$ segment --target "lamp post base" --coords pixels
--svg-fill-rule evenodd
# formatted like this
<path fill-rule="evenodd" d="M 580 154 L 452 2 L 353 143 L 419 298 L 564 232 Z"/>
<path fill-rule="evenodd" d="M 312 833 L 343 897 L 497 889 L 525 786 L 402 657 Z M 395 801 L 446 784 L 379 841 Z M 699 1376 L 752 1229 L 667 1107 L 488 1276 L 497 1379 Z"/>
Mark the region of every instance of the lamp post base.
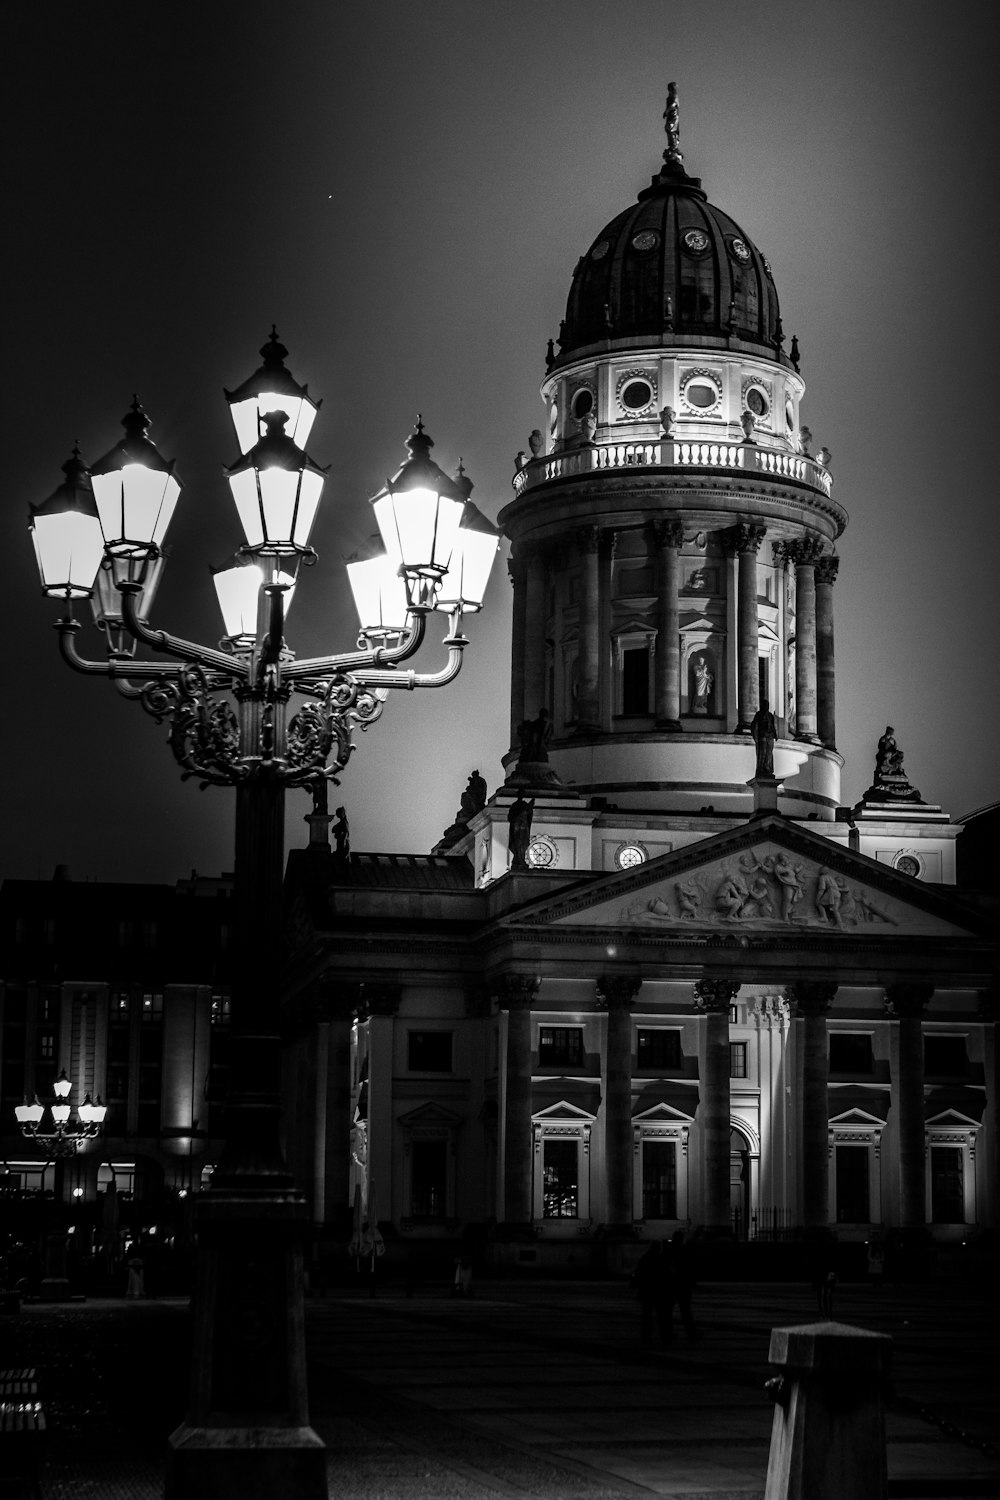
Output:
<path fill-rule="evenodd" d="M 323 1500 L 327 1500 L 326 1449 L 312 1427 L 195 1427 L 184 1424 L 171 1435 L 168 1449 L 165 1494 L 191 1500 L 213 1500 L 238 1496 L 245 1500 Z"/>

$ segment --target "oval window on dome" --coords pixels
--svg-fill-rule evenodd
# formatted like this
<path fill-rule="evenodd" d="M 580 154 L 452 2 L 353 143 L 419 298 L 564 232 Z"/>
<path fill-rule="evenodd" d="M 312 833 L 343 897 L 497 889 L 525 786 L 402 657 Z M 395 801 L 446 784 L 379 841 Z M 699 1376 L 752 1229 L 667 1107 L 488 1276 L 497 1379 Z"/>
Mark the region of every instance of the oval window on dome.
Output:
<path fill-rule="evenodd" d="M 572 398 L 571 407 L 572 414 L 575 419 L 579 420 L 593 412 L 594 402 L 594 392 L 588 387 L 580 387 L 575 392 Z"/>
<path fill-rule="evenodd" d="M 771 266 L 765 255 L 761 255 L 761 260 L 768 277 L 773 281 L 773 274 Z"/>
<path fill-rule="evenodd" d="M 689 383 L 684 390 L 685 399 L 693 406 L 700 409 L 707 410 L 716 404 L 719 394 L 716 388 L 707 382 L 695 380 Z"/>
<path fill-rule="evenodd" d="M 557 431 L 559 419 L 559 408 L 557 403 L 553 402 L 550 407 L 549 416 L 549 427 L 550 435 L 554 436 Z"/>
<path fill-rule="evenodd" d="M 591 259 L 595 261 L 599 261 L 606 257 L 610 248 L 610 243 L 606 240 L 602 240 L 595 245 L 591 252 Z"/>
<path fill-rule="evenodd" d="M 682 245 L 688 253 L 697 256 L 701 256 L 708 250 L 710 243 L 708 235 L 703 230 L 696 228 L 689 228 L 682 233 Z"/>
<path fill-rule="evenodd" d="M 793 405 L 790 400 L 786 400 L 785 409 L 785 413 L 786 425 L 789 431 L 793 431 L 795 426 L 795 417 Z"/>
<path fill-rule="evenodd" d="M 648 251 L 655 248 L 659 241 L 659 236 L 655 231 L 649 230 L 643 230 L 634 235 L 631 242 L 633 249 L 640 252 Z"/>
<path fill-rule="evenodd" d="M 731 236 L 727 238 L 727 244 L 731 253 L 740 263 L 745 264 L 751 260 L 751 252 L 746 242 L 741 238 L 737 236 Z"/>
<path fill-rule="evenodd" d="M 630 411 L 638 411 L 648 406 L 652 400 L 652 388 L 648 381 L 641 379 L 634 379 L 627 382 L 621 392 L 620 398 L 623 407 Z"/>
<path fill-rule="evenodd" d="M 747 407 L 755 417 L 762 418 L 767 415 L 769 408 L 769 403 L 763 391 L 756 387 L 752 387 L 747 391 L 746 402 Z"/>

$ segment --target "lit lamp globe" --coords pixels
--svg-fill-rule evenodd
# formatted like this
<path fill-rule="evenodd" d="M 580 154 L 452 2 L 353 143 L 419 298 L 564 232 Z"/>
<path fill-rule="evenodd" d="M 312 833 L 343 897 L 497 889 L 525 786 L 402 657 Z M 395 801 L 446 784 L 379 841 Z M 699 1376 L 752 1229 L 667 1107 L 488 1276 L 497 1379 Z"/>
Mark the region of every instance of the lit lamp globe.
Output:
<path fill-rule="evenodd" d="M 15 1107 L 15 1114 L 19 1124 L 37 1127 L 41 1122 L 44 1112 L 44 1108 L 36 1096 L 30 1104 L 26 1098 L 22 1104 Z"/>
<path fill-rule="evenodd" d="M 362 634 L 372 640 L 401 635 L 407 630 L 410 613 L 407 590 L 394 559 L 390 558 L 382 545 L 380 537 L 371 538 L 365 556 L 358 556 L 345 565 L 358 614 Z"/>
<path fill-rule="evenodd" d="M 89 1092 L 78 1108 L 78 1115 L 82 1124 L 89 1126 L 96 1126 L 102 1124 L 107 1112 L 107 1107 L 101 1101 L 99 1097 L 95 1104 Z"/>
<path fill-rule="evenodd" d="M 238 648 L 246 648 L 254 641 L 258 632 L 260 593 L 267 575 L 259 563 L 237 563 L 224 569 L 213 571 L 213 581 L 224 623 L 227 641 Z M 295 580 L 287 573 L 270 569 L 271 575 L 268 581 L 282 585 L 284 589 L 284 611 L 286 616 L 294 592 Z"/>
<path fill-rule="evenodd" d="M 464 491 L 466 498 L 448 569 L 437 590 L 436 607 L 440 612 L 476 612 L 482 608 L 489 576 L 499 547 L 499 531 L 479 510 L 469 498 L 473 486 L 460 463 L 455 483 Z"/>
<path fill-rule="evenodd" d="M 461 487 L 430 459 L 431 440 L 419 418 L 415 430 L 405 442 L 410 456 L 371 502 L 386 552 L 406 581 L 410 610 L 425 611 L 434 608 L 437 585 L 447 571 L 465 505 L 465 495 Z"/>
<path fill-rule="evenodd" d="M 92 597 L 104 550 L 104 537 L 88 471 L 81 460 L 78 448 L 74 448 L 73 455 L 63 466 L 64 481 L 46 500 L 29 508 L 30 527 L 43 593 L 48 597 L 83 598 Z"/>
<path fill-rule="evenodd" d="M 58 1100 L 63 1100 L 67 1099 L 71 1091 L 72 1086 L 70 1081 L 67 1077 L 64 1068 L 53 1084 L 53 1091 Z"/>
<path fill-rule="evenodd" d="M 113 556 L 142 558 L 154 556 L 163 543 L 180 491 L 180 484 L 174 473 L 174 461 L 164 460 L 148 437 L 150 420 L 136 398 L 123 420 L 126 436 L 91 469 L 91 479 L 108 553 Z"/>
<path fill-rule="evenodd" d="M 302 555 L 309 551 L 309 536 L 318 506 L 325 474 L 285 432 L 289 415 L 283 410 L 273 410 L 264 415 L 265 434 L 241 459 L 226 471 L 249 552 L 281 556 Z"/>
<path fill-rule="evenodd" d="M 265 414 L 282 409 L 287 415 L 287 434 L 297 446 L 305 449 L 320 403 L 314 403 L 309 396 L 307 386 L 298 384 L 285 367 L 284 360 L 288 352 L 279 340 L 273 326 L 270 337 L 260 351 L 263 363 L 251 376 L 233 391 L 225 391 L 241 454 L 246 455 L 265 433 Z"/>

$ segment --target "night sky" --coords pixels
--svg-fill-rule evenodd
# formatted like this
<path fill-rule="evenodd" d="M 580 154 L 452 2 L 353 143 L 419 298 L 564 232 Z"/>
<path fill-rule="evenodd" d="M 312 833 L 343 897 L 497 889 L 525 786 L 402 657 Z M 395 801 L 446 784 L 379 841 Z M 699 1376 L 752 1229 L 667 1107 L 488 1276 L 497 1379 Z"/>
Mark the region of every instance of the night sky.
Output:
<path fill-rule="evenodd" d="M 38 0 L 5 10 L 5 456 L 0 545 L 8 636 L 0 877 L 47 877 L 64 862 L 75 878 L 167 880 L 231 868 L 232 793 L 181 782 L 165 731 L 106 682 L 76 676 L 60 662 L 51 625 L 61 608 L 39 594 L 26 508 L 53 491 L 76 438 L 91 463 L 113 446 L 134 391 L 154 420 L 151 435 L 184 482 L 153 625 L 214 644 L 222 631 L 208 569 L 229 559 L 241 536 L 222 468 L 238 451 L 221 388 L 242 382 L 275 321 L 293 374 L 324 402 L 308 447 L 330 473 L 313 540 L 321 560 L 300 579 L 287 634 L 298 655 L 352 648 L 357 625 L 341 563 L 373 529 L 367 499 L 396 467 L 418 410 L 447 471 L 463 458 L 480 508 L 494 518 L 509 497 L 514 455 L 543 417 L 538 388 L 577 258 L 659 169 L 666 83 L 677 80 L 685 165 L 770 259 L 787 335 L 798 334 L 807 389 L 802 418 L 832 454 L 836 496 L 850 512 L 836 593 L 838 735 L 847 804 L 870 784 L 877 736 L 892 722 L 913 784 L 957 818 L 997 798 L 997 517 L 994 384 L 997 133 L 989 8 L 977 3 L 681 3 L 509 0 L 497 7 L 465 3 L 129 3 Z M 458 683 L 438 693 L 395 694 L 330 796 L 348 807 L 355 849 L 426 852 L 451 820 L 474 767 L 496 787 L 508 731 L 510 591 L 500 559 Z M 289 844 L 306 842 L 307 796 L 289 797 Z M 101 638 L 88 622 L 80 647 L 101 656 Z"/>

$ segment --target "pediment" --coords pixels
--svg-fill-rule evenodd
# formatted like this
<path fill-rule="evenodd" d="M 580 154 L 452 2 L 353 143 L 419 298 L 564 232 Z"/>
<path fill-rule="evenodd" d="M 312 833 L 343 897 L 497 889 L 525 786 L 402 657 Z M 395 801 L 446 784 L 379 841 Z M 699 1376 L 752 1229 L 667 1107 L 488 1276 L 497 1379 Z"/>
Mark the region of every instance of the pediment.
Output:
<path fill-rule="evenodd" d="M 464 1122 L 462 1116 L 434 1102 L 430 1102 L 419 1107 L 398 1118 L 398 1123 L 404 1127 L 426 1126 L 431 1125 L 452 1128 Z"/>
<path fill-rule="evenodd" d="M 949 1108 L 933 1116 L 929 1116 L 924 1123 L 929 1128 L 937 1130 L 978 1130 L 982 1120 L 968 1116 L 953 1108 Z"/>
<path fill-rule="evenodd" d="M 719 628 L 719 621 L 701 613 L 686 613 L 682 617 L 678 626 L 681 633 L 717 632 Z"/>
<path fill-rule="evenodd" d="M 645 1110 L 634 1113 L 632 1117 L 633 1123 L 654 1124 L 674 1124 L 687 1126 L 692 1123 L 693 1117 L 663 1102 L 659 1102 L 653 1106 Z"/>
<path fill-rule="evenodd" d="M 830 1126 L 839 1128 L 852 1127 L 881 1130 L 885 1124 L 885 1120 L 880 1117 L 860 1108 L 854 1107 L 838 1115 L 830 1117 L 829 1122 Z"/>
<path fill-rule="evenodd" d="M 836 939 L 970 936 L 976 932 L 975 919 L 955 900 L 774 813 L 664 855 L 628 871 L 609 874 L 565 896 L 552 896 L 517 914 L 518 925 L 543 925 L 558 928 L 637 929 L 668 932 L 673 936 L 771 931 L 821 933 Z"/>
<path fill-rule="evenodd" d="M 569 1121 L 592 1124 L 597 1116 L 576 1106 L 563 1099 L 543 1109 L 532 1114 L 532 1121 L 537 1122 L 558 1120 L 564 1122 Z"/>

